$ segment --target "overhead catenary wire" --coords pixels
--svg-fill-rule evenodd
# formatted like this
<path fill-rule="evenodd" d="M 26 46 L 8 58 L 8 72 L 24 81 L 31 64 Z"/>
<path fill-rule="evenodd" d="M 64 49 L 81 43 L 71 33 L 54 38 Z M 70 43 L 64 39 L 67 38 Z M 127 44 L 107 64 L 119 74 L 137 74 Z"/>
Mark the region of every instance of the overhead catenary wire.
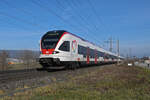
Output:
<path fill-rule="evenodd" d="M 110 28 L 106 27 L 106 26 L 103 21 L 102 19 L 98 14 L 96 10 L 94 5 L 92 4 L 94 3 L 89 0 L 87 0 L 88 3 L 91 8 L 92 11 L 95 15 L 100 25 L 101 23 L 104 29 L 104 31 L 108 30 L 107 31 L 109 30 L 110 32 Z"/>
<path fill-rule="evenodd" d="M 86 25 L 87 27 L 87 28 L 90 32 L 93 32 L 93 30 L 90 30 L 92 29 L 88 27 L 88 26 L 90 26 L 89 22 L 88 24 L 89 20 L 86 20 L 85 17 L 83 17 L 78 11 L 77 12 L 75 8 L 74 10 L 74 7 L 78 7 L 77 6 L 73 0 L 72 0 L 69 4 L 69 0 L 66 0 L 67 3 L 68 1 L 68 4 L 76 14 L 77 15 L 78 15 L 81 20 L 81 22 L 85 23 L 85 27 Z M 94 26 L 94 28 L 95 28 L 95 27 Z"/>
<path fill-rule="evenodd" d="M 31 22 L 28 20 L 22 19 L 22 18 L 11 15 L 8 14 L 4 12 L 0 12 L 2 13 L 0 15 L 7 16 L 8 17 L 16 20 L 30 25 L 37 26 L 41 28 L 46 28 L 44 27 L 39 24 Z M 5 0 L 3 2 L 3 3 L 8 6 L 17 10 L 26 14 L 30 15 L 30 16 L 35 18 L 35 16 L 29 12 L 23 9 L 19 9 L 15 6 L 11 5 L 10 3 Z M 56 27 L 56 26 L 55 25 L 55 27 Z"/>
<path fill-rule="evenodd" d="M 50 13 L 54 13 L 52 14 L 56 16 L 60 19 L 61 19 L 64 23 L 69 24 L 70 27 L 75 28 L 77 27 L 75 25 L 70 23 L 70 22 L 66 20 L 58 14 L 54 12 L 54 11 L 47 7 L 42 5 L 41 3 L 34 1 L 36 0 L 30 0 L 33 1 L 35 3 L 37 3 L 35 4 L 41 7 L 46 9 L 44 10 L 50 11 Z M 42 28 L 46 28 L 44 27 L 39 24 L 31 22 L 28 20 L 23 19 L 19 17 L 13 16 L 3 12 L 0 14 L 8 17 L 9 17 L 18 21 L 20 21 L 30 25 L 36 26 Z M 23 9 L 18 9 L 17 7 L 13 6 L 10 7 L 17 9 L 15 10 L 22 11 L 24 13 L 29 14 L 31 15 L 29 16 L 32 16 L 33 18 L 34 14 L 33 16 L 29 13 L 31 12 L 29 12 Z M 93 32 L 94 31 L 88 28 L 84 28 L 87 30 L 91 32 L 92 34 Z M 9 6 L 11 5 L 5 0 L 5 2 L 4 0 L 5 4 L 7 4 Z M 93 35 L 89 34 L 85 33 L 85 34 L 90 35 L 92 36 L 91 39 L 92 37 L 93 39 Z M 85 22 L 88 26 L 89 24 L 88 25 L 85 19 L 84 22 L 84 24 Z M 96 41 L 98 41 L 97 38 L 94 38 Z M 84 17 L 80 18 L 82 19 L 83 18 L 84 20 Z M 82 27 L 81 29 L 83 29 Z M 81 21 L 82 23 L 82 20 Z"/>
<path fill-rule="evenodd" d="M 79 5 L 75 4 L 75 2 L 73 2 L 73 0 L 69 3 L 68 0 L 65 1 L 68 3 L 68 5 L 70 5 L 71 8 L 72 8 L 72 10 L 74 10 L 75 13 L 77 13 L 76 15 L 78 15 L 81 20 L 81 22 L 84 22 L 86 24 L 86 26 L 88 25 L 89 27 L 91 24 L 88 23 L 90 21 L 85 19 L 85 17 L 83 17 L 80 13 L 78 13 L 79 12 L 74 9 L 74 7 L 77 7 Z M 94 35 L 94 31 L 93 30 L 91 30 L 91 28 L 88 28 L 88 27 L 85 28 L 88 30 L 88 32 L 90 32 L 93 33 L 93 35 L 92 36 L 94 40 L 96 40 L 97 42 L 100 42 L 99 40 L 97 40 L 97 37 Z M 93 28 L 94 28 L 94 30 L 96 30 L 97 31 L 97 29 L 96 26 L 93 24 Z M 94 36 L 94 37 L 93 36 Z"/>
<path fill-rule="evenodd" d="M 62 21 L 66 24 L 70 26 L 68 27 L 74 28 L 72 27 L 76 27 L 76 26 L 68 22 L 67 24 L 67 21 L 65 19 L 58 14 L 56 13 L 51 9 L 45 6 L 43 6 L 40 2 L 39 4 L 39 0 L 34 1 L 36 0 L 31 0 L 32 3 L 36 5 L 45 10 L 54 15 L 60 19 L 62 20 L 60 21 Z"/>
<path fill-rule="evenodd" d="M 54 11 L 48 7 L 47 7 L 43 5 L 42 4 L 40 1 L 41 0 L 38 0 L 34 1 L 36 0 L 31 0 L 32 3 L 36 5 L 42 9 L 43 9 L 48 12 L 50 12 L 47 14 L 51 14 L 55 16 L 60 19 L 60 20 L 71 28 L 74 29 L 76 28 L 77 29 L 82 30 L 82 28 L 77 28 L 78 26 L 75 25 L 71 23 L 67 20 L 62 17 Z"/>
<path fill-rule="evenodd" d="M 78 11 L 76 11 L 76 9 L 74 9 L 74 7 L 75 5 L 74 4 L 73 1 L 69 3 L 69 1 L 66 0 L 66 3 L 68 3 L 68 6 L 70 6 L 74 12 L 76 13 L 75 15 L 78 15 L 79 19 L 81 19 L 78 23 L 80 23 L 79 25 L 81 25 L 81 22 L 84 22 L 82 23 L 82 29 L 84 27 L 85 30 L 88 31 L 88 33 L 85 32 L 86 35 L 90 35 L 91 38 L 92 38 L 95 40 L 99 43 L 101 41 L 97 40 L 97 37 L 95 35 L 93 35 L 94 34 L 94 31 L 93 30 L 91 30 L 91 28 L 89 28 L 90 27 L 90 24 L 88 23 L 89 22 L 89 20 L 86 20 L 84 16 L 81 15 L 80 13 L 78 13 Z M 95 30 L 97 30 L 94 24 L 94 25 Z M 90 32 L 93 33 L 93 34 L 88 34 Z M 59 2 L 59 4 L 61 4 L 60 1 L 56 1 Z M 76 20 L 76 23 L 78 20 Z M 89 27 L 86 27 L 88 25 Z M 85 23 L 83 24 L 83 23 Z M 84 24 L 86 24 L 84 25 Z M 61 5 L 60 5 L 61 6 Z M 77 6 L 77 5 L 76 5 Z M 101 42 L 102 43 L 102 42 Z M 97 45 L 98 45 L 98 44 Z"/>
<path fill-rule="evenodd" d="M 3 3 L 9 7 L 16 9 L 18 11 L 22 13 L 29 15 L 31 17 L 34 19 L 38 17 L 32 14 L 34 14 L 26 10 L 16 7 L 16 6 L 9 3 L 7 0 L 3 0 L 2 3 Z M 34 25 L 37 24 L 39 26 L 39 24 L 35 23 L 32 22 L 32 26 L 34 24 Z M 25 27 L 22 27 L 22 29 L 29 29 Z M 15 20 L 18 20 L 18 18 L 16 17 Z M 40 32 L 37 29 L 36 32 Z M 57 27 L 57 26 L 54 26 L 54 27 Z M 27 23 L 26 21 L 25 23 Z M 23 23 L 23 20 L 22 20 Z M 10 17 L 10 15 L 9 16 Z M 19 20 L 20 21 L 20 19 Z M 31 22 L 30 23 L 31 24 Z M 7 16 L 8 17 L 8 16 Z M 11 16 L 12 17 L 12 16 Z M 14 16 L 13 16 L 14 17 Z M 29 21 L 28 21 L 29 22 Z M 28 23 L 29 24 L 29 23 Z M 42 27 L 43 27 L 43 26 Z"/>
<path fill-rule="evenodd" d="M 87 0 L 87 1 L 93 12 L 97 18 L 99 23 L 103 25 L 104 27 L 105 25 L 99 15 L 98 15 L 96 10 L 94 6 L 93 7 L 93 3 L 89 0 Z"/>
<path fill-rule="evenodd" d="M 26 23 L 30 25 L 35 26 L 42 28 L 46 29 L 45 28 L 47 29 L 49 27 L 45 27 L 37 23 L 29 21 L 30 20 L 26 20 L 19 17 L 14 16 L 4 13 L 2 14 L 8 17 L 10 17 L 16 20 Z M 9 7 L 13 8 L 20 12 L 25 14 L 28 15 L 34 19 L 36 18 L 35 14 L 34 16 L 32 12 L 31 14 L 30 12 L 23 9 L 21 9 L 11 4 L 6 0 L 2 0 L 3 3 Z"/>
<path fill-rule="evenodd" d="M 36 0 L 35 2 L 35 0 L 31 0 L 31 2 L 43 9 L 44 9 L 50 13 L 54 15 L 60 19 L 66 24 L 70 25 L 70 27 L 75 28 L 76 28 L 76 25 L 72 24 L 67 21 L 62 17 L 58 14 L 53 11 L 53 10 L 48 7 L 44 6 L 40 3 L 40 0 Z M 96 37 L 95 39 L 97 40 Z M 88 34 L 87 33 L 87 35 L 88 35 Z M 92 34 L 92 36 L 93 36 L 93 35 Z"/>
<path fill-rule="evenodd" d="M 19 11 L 27 14 L 35 18 L 37 16 L 32 15 L 34 14 L 21 8 L 17 8 L 17 7 L 11 4 L 6 0 L 2 0 L 1 2 L 2 2 L 7 5 L 7 6 L 15 9 Z"/>
<path fill-rule="evenodd" d="M 86 22 L 87 25 L 91 25 L 90 23 L 88 23 L 89 21 L 92 23 L 94 22 L 89 20 L 88 21 L 86 19 L 88 19 L 85 16 L 84 17 L 81 16 L 84 21 Z M 72 0 L 72 2 L 71 2 L 76 7 L 81 5 L 79 5 L 79 1 L 77 2 L 77 0 Z M 98 29 L 97 26 L 95 24 L 92 24 L 93 28 L 97 31 Z M 80 14 L 79 14 L 80 15 Z"/>
<path fill-rule="evenodd" d="M 58 7 L 65 9 L 65 7 L 61 4 L 60 0 L 55 0 L 57 4 L 62 5 Z"/>
<path fill-rule="evenodd" d="M 77 20 L 74 21 L 79 25 L 85 30 L 87 31 L 87 30 L 91 32 L 93 32 L 93 31 L 89 29 L 89 28 L 84 25 L 84 23 L 83 19 L 84 21 L 83 17 L 79 14 L 75 14 L 75 15 L 79 15 L 79 19 L 82 19 L 79 21 L 77 18 L 77 16 L 74 16 Z M 57 2 L 60 6 L 58 7 L 62 6 L 61 5 L 60 1 L 56 0 Z M 73 8 L 74 7 L 71 7 L 72 9 L 73 10 L 77 13 Z M 66 9 L 63 7 L 62 5 L 63 9 Z M 68 5 L 70 5 L 69 2 Z M 83 23 L 81 23 L 82 21 Z M 88 33 L 87 35 L 89 35 Z M 70 14 L 71 14 L 71 13 L 70 12 Z M 72 15 L 73 15 L 73 14 L 72 13 Z M 86 32 L 85 33 L 86 35 Z M 81 18 L 81 17 L 82 17 L 82 18 Z"/>
<path fill-rule="evenodd" d="M 32 30 L 28 27 L 26 27 L 22 25 L 17 25 L 16 23 L 10 22 L 7 20 L 7 22 L 5 21 L 4 20 L 0 21 L 0 22 L 4 23 L 5 22 L 5 24 L 13 26 L 18 26 L 13 28 L 17 29 L 18 29 L 18 28 L 22 30 L 25 30 L 26 32 L 29 31 L 27 32 L 32 32 L 32 34 L 28 33 L 31 34 L 26 36 L 31 36 L 29 37 L 34 36 L 41 35 L 41 31 L 37 30 Z M 38 33 L 40 34 L 37 34 Z"/>
<path fill-rule="evenodd" d="M 109 31 L 110 34 L 111 32 L 110 28 L 105 25 L 102 19 L 98 14 L 96 10 L 94 5 L 92 4 L 94 3 L 89 0 L 86 1 L 88 2 L 90 9 L 91 7 L 91 9 L 93 13 L 96 17 L 96 19 L 99 21 L 96 21 L 100 24 L 102 24 L 102 28 L 103 27 L 105 32 Z"/>
<path fill-rule="evenodd" d="M 58 6 L 61 10 L 61 11 L 66 9 L 66 7 L 64 7 L 62 3 L 61 4 L 60 0 L 55 0 L 58 5 Z M 76 20 L 72 20 L 74 21 L 79 25 L 81 25 L 81 22 L 83 21 Z M 69 13 L 71 15 L 72 14 L 73 19 L 74 18 L 78 18 L 75 16 L 73 16 L 74 15 L 70 12 L 66 12 Z M 67 7 L 69 7 L 68 5 Z M 82 27 L 84 26 L 80 26 Z"/>
<path fill-rule="evenodd" d="M 66 8 L 67 9 L 64 5 L 63 7 L 64 2 L 63 4 L 59 1 L 61 0 L 54 0 L 57 2 L 55 3 L 59 5 L 58 6 L 59 10 L 60 8 L 62 12 L 64 9 L 64 12 Z M 74 21 L 79 27 L 80 25 L 83 29 L 84 25 L 82 27 L 81 22 L 82 21 L 77 20 L 71 20 Z M 78 17 L 74 16 L 72 16 L 74 15 L 70 12 L 66 12 L 71 15 L 72 15 L 71 17 L 73 18 L 71 19 L 75 18 L 76 19 Z M 68 7 L 68 6 L 67 5 L 67 7 Z M 56 6 L 57 6 L 57 5 L 56 5 Z"/>
<path fill-rule="evenodd" d="M 15 9 L 21 12 L 30 16 L 34 19 L 38 17 L 34 15 L 32 14 L 34 13 L 30 13 L 30 12 L 23 9 L 21 9 L 13 5 L 8 2 L 6 1 L 8 0 L 5 0 L 1 1 L 10 7 Z M 55 27 L 56 27 L 56 26 L 55 25 Z"/>
<path fill-rule="evenodd" d="M 6 16 L 16 20 L 19 21 L 23 22 L 30 25 L 35 26 L 42 28 L 46 28 L 36 23 L 31 22 L 27 20 L 22 19 L 22 18 L 11 15 L 7 14 L 8 13 L 2 12 L 0 10 L 0 15 Z"/>
<path fill-rule="evenodd" d="M 17 9 L 19 11 L 23 12 L 27 14 L 30 14 L 31 17 L 32 14 L 28 12 L 27 11 L 22 9 L 22 10 L 17 8 L 17 7 L 14 6 L 9 4 L 6 0 L 2 1 L 9 6 L 11 6 L 13 8 Z M 59 3 L 58 0 L 57 2 Z M 33 24 L 33 23 L 32 22 L 32 24 Z"/>

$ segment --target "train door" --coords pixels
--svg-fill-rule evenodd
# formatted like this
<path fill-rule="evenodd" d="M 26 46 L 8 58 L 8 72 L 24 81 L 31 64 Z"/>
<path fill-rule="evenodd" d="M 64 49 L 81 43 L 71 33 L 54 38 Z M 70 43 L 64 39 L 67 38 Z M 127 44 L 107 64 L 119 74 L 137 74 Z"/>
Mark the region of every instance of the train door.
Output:
<path fill-rule="evenodd" d="M 97 64 L 97 57 L 98 59 L 97 54 L 97 50 L 95 50 L 95 64 Z"/>
<path fill-rule="evenodd" d="M 88 46 L 87 48 L 87 64 L 91 63 L 90 62 L 90 57 L 89 59 L 90 50 Z"/>
<path fill-rule="evenodd" d="M 71 44 L 71 55 L 72 61 L 76 61 L 77 55 L 77 41 L 75 40 L 73 40 Z"/>
<path fill-rule="evenodd" d="M 109 54 L 105 53 L 104 58 L 104 62 L 106 62 L 107 63 L 109 59 L 108 55 Z"/>

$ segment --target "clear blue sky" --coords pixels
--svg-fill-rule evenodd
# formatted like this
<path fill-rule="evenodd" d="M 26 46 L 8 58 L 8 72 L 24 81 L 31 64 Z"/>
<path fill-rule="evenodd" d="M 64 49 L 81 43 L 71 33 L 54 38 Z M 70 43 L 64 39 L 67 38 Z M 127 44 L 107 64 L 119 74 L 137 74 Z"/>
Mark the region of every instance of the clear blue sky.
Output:
<path fill-rule="evenodd" d="M 131 54 L 137 56 L 150 55 L 150 0 L 0 0 L 0 49 L 30 49 L 39 50 L 39 41 L 41 36 L 46 32 L 50 30 L 60 29 L 64 29 L 69 31 L 103 47 L 108 50 L 108 44 L 105 44 L 104 41 L 108 40 L 109 37 L 113 37 L 114 41 L 118 39 L 120 40 L 120 44 L 121 54 L 126 56 L 128 52 L 129 54 L 129 49 L 131 49 Z M 113 51 L 116 51 L 116 45 L 114 44 Z"/>

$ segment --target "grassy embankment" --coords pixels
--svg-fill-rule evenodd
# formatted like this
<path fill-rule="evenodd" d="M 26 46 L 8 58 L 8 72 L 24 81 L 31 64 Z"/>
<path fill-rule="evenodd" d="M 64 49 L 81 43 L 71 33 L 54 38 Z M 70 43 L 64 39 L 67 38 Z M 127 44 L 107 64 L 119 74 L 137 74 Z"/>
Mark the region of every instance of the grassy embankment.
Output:
<path fill-rule="evenodd" d="M 98 68 L 94 71 L 90 72 L 90 71 L 83 75 L 78 75 L 80 76 L 72 77 L 70 74 L 70 81 L 52 84 L 48 86 L 42 87 L 29 91 L 27 91 L 23 93 L 18 93 L 13 97 L 5 97 L 4 100 L 10 99 L 19 100 L 150 100 L 150 70 L 137 67 L 117 66 L 113 66 L 109 67 L 100 67 Z"/>

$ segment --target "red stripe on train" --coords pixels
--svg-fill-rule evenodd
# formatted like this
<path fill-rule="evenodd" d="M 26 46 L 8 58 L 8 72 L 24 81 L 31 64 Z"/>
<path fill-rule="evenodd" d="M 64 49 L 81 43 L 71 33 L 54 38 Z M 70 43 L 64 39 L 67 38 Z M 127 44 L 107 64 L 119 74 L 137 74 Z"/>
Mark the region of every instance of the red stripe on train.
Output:
<path fill-rule="evenodd" d="M 97 57 L 98 59 L 97 55 L 97 51 L 95 49 L 95 64 L 97 64 Z"/>
<path fill-rule="evenodd" d="M 89 54 L 90 52 L 88 47 L 87 50 L 87 64 L 91 63 L 90 62 Z"/>

